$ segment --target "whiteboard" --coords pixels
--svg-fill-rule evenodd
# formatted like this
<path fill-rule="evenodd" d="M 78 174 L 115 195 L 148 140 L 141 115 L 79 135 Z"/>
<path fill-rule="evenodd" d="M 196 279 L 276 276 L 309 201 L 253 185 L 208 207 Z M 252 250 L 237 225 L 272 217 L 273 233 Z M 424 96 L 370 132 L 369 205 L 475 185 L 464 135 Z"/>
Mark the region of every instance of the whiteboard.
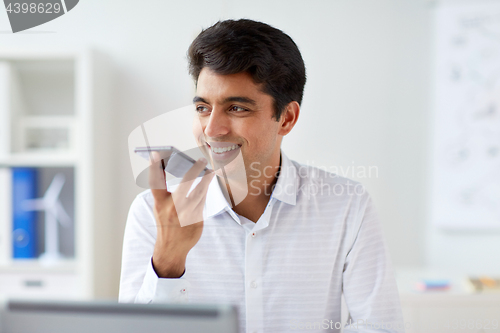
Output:
<path fill-rule="evenodd" d="M 443 4 L 436 8 L 435 19 L 435 71 L 432 152 L 431 219 L 434 224 L 444 228 L 473 229 L 500 229 L 500 1 L 481 2 L 472 1 L 467 3 L 453 4 Z"/>

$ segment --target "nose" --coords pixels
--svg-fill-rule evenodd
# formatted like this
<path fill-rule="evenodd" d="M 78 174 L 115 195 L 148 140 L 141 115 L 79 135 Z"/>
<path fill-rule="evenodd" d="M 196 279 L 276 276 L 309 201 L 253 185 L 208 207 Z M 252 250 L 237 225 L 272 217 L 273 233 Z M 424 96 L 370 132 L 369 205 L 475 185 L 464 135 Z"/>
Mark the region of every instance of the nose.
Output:
<path fill-rule="evenodd" d="M 230 121 L 225 113 L 219 108 L 214 108 L 208 117 L 208 121 L 204 127 L 203 131 L 206 137 L 214 138 L 227 135 L 230 131 Z"/>

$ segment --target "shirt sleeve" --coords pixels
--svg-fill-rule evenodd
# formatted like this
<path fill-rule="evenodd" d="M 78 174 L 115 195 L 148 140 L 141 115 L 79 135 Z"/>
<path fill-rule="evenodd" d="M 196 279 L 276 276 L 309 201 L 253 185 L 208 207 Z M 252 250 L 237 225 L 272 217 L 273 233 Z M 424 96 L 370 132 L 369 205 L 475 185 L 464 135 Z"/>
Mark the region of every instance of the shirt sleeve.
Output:
<path fill-rule="evenodd" d="M 122 257 L 122 265 L 119 295 L 119 302 L 128 303 L 161 303 L 166 302 L 183 303 L 188 302 L 188 294 L 190 287 L 189 281 L 184 278 L 184 275 L 179 278 L 159 278 L 154 270 L 152 263 L 152 256 L 156 239 L 156 224 L 152 208 L 153 200 L 151 192 L 149 191 L 141 194 L 136 197 L 132 204 L 129 212 L 125 229 Z"/>
<path fill-rule="evenodd" d="M 384 240 L 381 226 L 370 196 L 365 192 L 358 201 L 357 214 L 352 234 L 352 245 L 346 257 L 343 273 L 343 291 L 350 317 L 343 332 L 404 332 L 404 324 L 398 291 L 387 248 Z"/>

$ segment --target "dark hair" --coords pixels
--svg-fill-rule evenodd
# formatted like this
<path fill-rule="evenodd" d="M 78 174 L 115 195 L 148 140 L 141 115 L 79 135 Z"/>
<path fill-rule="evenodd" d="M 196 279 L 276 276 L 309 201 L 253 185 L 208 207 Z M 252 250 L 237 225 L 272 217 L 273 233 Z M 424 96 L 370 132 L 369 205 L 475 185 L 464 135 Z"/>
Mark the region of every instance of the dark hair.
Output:
<path fill-rule="evenodd" d="M 286 105 L 292 101 L 296 101 L 301 104 L 306 77 L 305 68 L 303 60 L 297 46 L 290 37 L 281 31 L 267 24 L 246 19 L 220 21 L 200 33 L 191 44 L 188 51 L 189 71 L 196 83 L 202 69 L 206 67 L 219 74 L 225 75 L 243 72 L 248 72 L 256 84 L 263 84 L 263 92 L 273 97 L 275 110 L 274 116 L 278 121 Z"/>

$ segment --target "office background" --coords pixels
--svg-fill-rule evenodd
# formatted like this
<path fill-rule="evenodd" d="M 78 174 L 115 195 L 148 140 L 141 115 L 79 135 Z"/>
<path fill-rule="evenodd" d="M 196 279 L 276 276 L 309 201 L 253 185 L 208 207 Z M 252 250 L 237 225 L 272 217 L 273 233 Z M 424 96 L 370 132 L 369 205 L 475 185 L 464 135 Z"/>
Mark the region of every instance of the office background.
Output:
<path fill-rule="evenodd" d="M 430 150 L 432 127 L 434 55 L 433 33 L 435 28 L 433 18 L 435 7 L 439 1 L 417 0 L 248 1 L 230 0 L 194 1 L 156 1 L 82 0 L 72 11 L 60 18 L 25 32 L 11 35 L 6 11 L 0 10 L 0 48 L 92 48 L 109 57 L 112 81 L 110 98 L 115 147 L 110 151 L 116 172 L 111 180 L 116 201 L 116 214 L 107 222 L 114 231 L 107 248 L 96 249 L 111 254 L 115 283 L 107 293 L 109 297 L 117 296 L 123 232 L 130 203 L 142 189 L 135 185 L 129 162 L 127 139 L 130 132 L 140 124 L 160 114 L 190 104 L 193 94 L 193 84 L 187 72 L 186 51 L 191 41 L 201 30 L 221 19 L 234 18 L 248 18 L 263 21 L 281 29 L 292 37 L 299 46 L 306 64 L 308 77 L 299 122 L 290 135 L 285 138 L 283 147 L 288 156 L 300 162 L 326 167 L 343 166 L 347 177 L 352 177 L 346 167 L 377 167 L 378 173 L 369 178 L 360 178 L 372 195 L 378 208 L 390 253 L 395 267 L 433 267 L 471 274 L 499 274 L 500 232 L 442 230 L 429 223 Z"/>

